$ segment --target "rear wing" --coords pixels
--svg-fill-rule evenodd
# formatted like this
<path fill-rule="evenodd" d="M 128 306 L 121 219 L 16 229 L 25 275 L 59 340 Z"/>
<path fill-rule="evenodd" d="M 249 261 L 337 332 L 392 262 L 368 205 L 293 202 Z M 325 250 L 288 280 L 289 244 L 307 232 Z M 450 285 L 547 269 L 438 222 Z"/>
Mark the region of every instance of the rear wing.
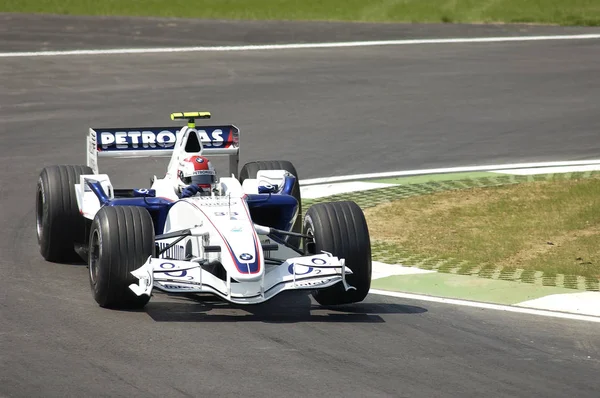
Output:
<path fill-rule="evenodd" d="M 188 153 L 201 153 L 206 156 L 225 155 L 229 157 L 230 175 L 238 176 L 239 150 L 239 129 L 233 125 L 211 126 L 201 126 L 197 127 L 192 123 L 187 126 L 167 127 L 117 128 L 89 128 L 86 151 L 87 165 L 98 175 L 98 157 L 125 157 L 129 158 L 142 157 L 171 157 L 175 148 L 179 148 Z M 186 134 L 195 130 L 197 134 Z M 180 119 L 172 115 L 173 119 Z M 199 139 L 201 143 L 201 148 L 198 143 Z M 180 141 L 185 138 L 185 143 Z"/>

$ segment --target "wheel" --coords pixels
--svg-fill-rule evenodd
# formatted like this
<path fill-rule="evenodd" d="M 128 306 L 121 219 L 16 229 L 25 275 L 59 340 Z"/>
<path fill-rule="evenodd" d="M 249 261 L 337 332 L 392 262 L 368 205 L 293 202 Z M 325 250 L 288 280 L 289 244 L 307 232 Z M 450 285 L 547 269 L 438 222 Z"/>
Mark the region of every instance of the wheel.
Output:
<path fill-rule="evenodd" d="M 368 228 L 363 212 L 356 203 L 350 201 L 315 204 L 309 208 L 304 219 L 304 233 L 313 237 L 313 242 L 305 240 L 305 253 L 310 254 L 317 254 L 323 251 L 328 252 L 335 256 L 345 259 L 345 264 L 352 270 L 353 274 L 346 276 L 347 283 L 357 289 L 345 291 L 341 282 L 328 288 L 316 290 L 312 295 L 320 305 L 333 305 L 353 303 L 362 301 L 368 293 L 371 285 L 371 248 Z"/>
<path fill-rule="evenodd" d="M 58 262 L 68 262 L 80 259 L 74 250 L 75 243 L 85 244 L 86 240 L 86 219 L 80 214 L 77 202 L 74 184 L 78 184 L 81 174 L 94 174 L 90 167 L 79 165 L 62 165 L 46 167 L 42 170 L 38 179 L 36 197 L 36 226 L 38 242 L 41 254 L 47 261 Z"/>
<path fill-rule="evenodd" d="M 300 233 L 302 230 L 302 222 L 301 213 L 302 215 L 301 198 L 298 173 L 292 163 L 288 161 L 256 161 L 247 163 L 241 169 L 239 176 L 240 183 L 243 183 L 244 180 L 248 178 L 256 178 L 259 170 L 285 170 L 296 177 L 296 182 L 292 190 L 291 194 L 298 202 L 298 215 L 292 228 L 292 232 Z M 300 248 L 301 244 L 301 238 L 293 237 L 288 237 L 287 242 L 297 248 Z"/>
<path fill-rule="evenodd" d="M 141 267 L 154 252 L 154 244 L 155 234 L 152 219 L 149 213 L 145 208 L 134 206 L 104 206 L 97 213 L 92 224 L 89 241 L 89 273 L 91 289 L 95 300 L 101 307 L 110 308 L 135 309 L 144 307 L 151 297 L 144 295 L 138 296 L 130 290 L 129 285 L 138 283 L 138 279 L 132 275 L 131 271 Z"/>

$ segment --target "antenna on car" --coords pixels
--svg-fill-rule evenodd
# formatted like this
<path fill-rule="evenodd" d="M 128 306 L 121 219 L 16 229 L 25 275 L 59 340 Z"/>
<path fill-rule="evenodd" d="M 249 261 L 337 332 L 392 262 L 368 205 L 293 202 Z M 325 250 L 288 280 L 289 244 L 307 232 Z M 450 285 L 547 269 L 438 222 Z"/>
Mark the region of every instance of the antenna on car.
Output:
<path fill-rule="evenodd" d="M 196 124 L 195 123 L 195 119 L 207 119 L 211 118 L 211 112 L 176 112 L 171 114 L 171 119 L 174 120 L 184 119 L 188 119 L 188 128 L 195 128 Z"/>
<path fill-rule="evenodd" d="M 231 192 L 228 192 L 228 214 L 231 220 Z"/>

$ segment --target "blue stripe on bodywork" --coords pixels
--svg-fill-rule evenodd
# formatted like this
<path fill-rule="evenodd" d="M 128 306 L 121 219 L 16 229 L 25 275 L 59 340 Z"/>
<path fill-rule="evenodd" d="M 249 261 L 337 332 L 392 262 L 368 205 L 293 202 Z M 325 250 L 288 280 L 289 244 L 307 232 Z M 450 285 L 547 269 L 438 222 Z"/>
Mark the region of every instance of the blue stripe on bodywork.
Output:
<path fill-rule="evenodd" d="M 243 263 L 239 261 L 236 255 L 232 249 L 228 241 L 218 228 L 217 228 L 213 222 L 199 206 L 192 202 L 186 202 L 191 204 L 204 214 L 206 218 L 221 237 L 225 243 L 232 258 L 239 272 L 243 274 L 252 274 L 260 272 L 259 264 L 257 239 L 255 234 L 253 234 L 254 246 L 255 246 L 254 261 L 253 263 Z"/>
<path fill-rule="evenodd" d="M 259 270 L 259 266 L 258 255 L 256 245 L 256 240 L 253 236 L 255 243 L 255 248 L 253 256 L 253 262 L 240 262 L 238 258 L 238 253 L 235 253 L 232 248 L 227 239 L 223 235 L 223 239 L 227 246 L 230 253 L 239 272 L 247 274 L 257 273 Z"/>

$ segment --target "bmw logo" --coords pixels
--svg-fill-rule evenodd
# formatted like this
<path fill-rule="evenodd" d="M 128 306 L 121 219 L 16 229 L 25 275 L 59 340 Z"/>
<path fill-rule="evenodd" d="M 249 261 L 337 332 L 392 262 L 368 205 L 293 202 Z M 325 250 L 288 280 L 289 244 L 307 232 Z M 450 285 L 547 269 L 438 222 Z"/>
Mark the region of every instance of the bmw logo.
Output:
<path fill-rule="evenodd" d="M 240 259 L 245 261 L 249 261 L 253 259 L 253 256 L 251 254 L 247 253 L 244 253 L 239 256 Z"/>
<path fill-rule="evenodd" d="M 197 157 L 196 160 L 197 163 L 203 163 L 204 161 L 204 159 L 200 157 Z"/>

